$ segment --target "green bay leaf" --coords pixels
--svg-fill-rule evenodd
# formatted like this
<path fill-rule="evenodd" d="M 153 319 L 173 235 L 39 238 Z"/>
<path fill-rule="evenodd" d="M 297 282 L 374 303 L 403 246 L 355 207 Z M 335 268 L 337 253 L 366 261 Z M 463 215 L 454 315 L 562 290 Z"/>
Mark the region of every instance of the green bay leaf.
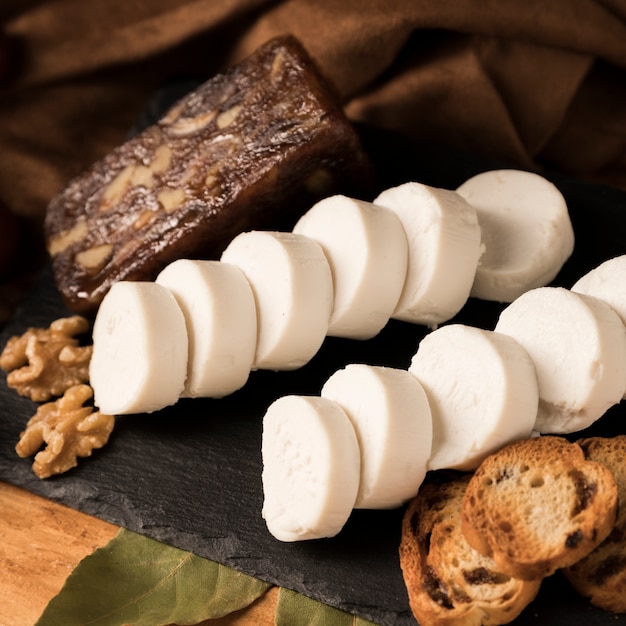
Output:
<path fill-rule="evenodd" d="M 163 626 L 176 623 L 181 626 L 197 624 L 205 620 L 224 616 L 249 605 L 268 590 L 271 585 L 216 563 L 133 532 L 122 529 L 110 542 L 82 560 L 70 575 L 60 593 L 52 599 L 37 622 L 35 626 Z"/>
<path fill-rule="evenodd" d="M 298 593 L 281 587 L 279 594 L 276 608 L 275 621 L 275 626 L 376 626 L 371 622 L 343 611 L 329 606 Z"/>

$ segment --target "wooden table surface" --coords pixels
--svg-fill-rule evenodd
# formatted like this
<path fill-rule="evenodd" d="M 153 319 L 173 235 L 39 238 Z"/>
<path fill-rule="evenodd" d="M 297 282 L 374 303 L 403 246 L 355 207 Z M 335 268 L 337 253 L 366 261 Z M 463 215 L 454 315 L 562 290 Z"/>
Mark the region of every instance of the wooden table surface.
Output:
<path fill-rule="evenodd" d="M 120 529 L 111 524 L 50 501 L 7 484 L 0 481 L 0 626 L 33 626 L 49 601 L 58 593 L 69 575 L 80 560 L 108 542 Z M 278 590 L 274 588 L 248 608 L 225 618 L 207 621 L 206 625 L 217 626 L 249 625 L 268 626 L 274 624 L 274 611 Z"/>

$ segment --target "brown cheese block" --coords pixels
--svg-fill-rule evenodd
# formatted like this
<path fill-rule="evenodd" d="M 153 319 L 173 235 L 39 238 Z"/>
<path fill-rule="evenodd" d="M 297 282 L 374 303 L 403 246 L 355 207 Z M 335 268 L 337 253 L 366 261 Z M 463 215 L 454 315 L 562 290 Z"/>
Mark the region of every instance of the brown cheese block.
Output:
<path fill-rule="evenodd" d="M 45 223 L 47 244 L 57 285 L 67 305 L 76 312 L 93 313 L 112 284 L 120 280 L 152 280 L 162 268 L 177 258 L 216 258 L 238 232 L 255 229 L 290 229 L 301 214 L 320 198 L 338 192 L 357 195 L 364 192 L 362 181 L 370 179 L 369 166 L 356 134 L 309 56 L 294 37 L 272 39 L 240 64 L 211 79 L 173 106 L 159 122 L 119 147 L 74 180 L 48 206 Z"/>

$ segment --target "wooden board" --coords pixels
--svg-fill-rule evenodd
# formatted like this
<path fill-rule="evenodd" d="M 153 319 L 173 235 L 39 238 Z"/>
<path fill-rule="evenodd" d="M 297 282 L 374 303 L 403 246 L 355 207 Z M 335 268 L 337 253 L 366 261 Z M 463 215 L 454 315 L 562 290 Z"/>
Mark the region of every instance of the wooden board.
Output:
<path fill-rule="evenodd" d="M 118 531 L 118 527 L 4 483 L 0 483 L 0 604 L 0 626 L 33 626 L 50 599 L 56 595 L 73 569 L 79 561 L 112 538 Z"/>
<path fill-rule="evenodd" d="M 61 589 L 66 580 L 80 560 L 104 545 L 118 533 L 119 527 L 7 484 L 0 482 L 0 605 L 0 626 L 33 626 L 48 603 Z M 273 588 L 251 606 L 226 617 L 205 622 L 213 626 L 273 626 L 278 588 Z"/>

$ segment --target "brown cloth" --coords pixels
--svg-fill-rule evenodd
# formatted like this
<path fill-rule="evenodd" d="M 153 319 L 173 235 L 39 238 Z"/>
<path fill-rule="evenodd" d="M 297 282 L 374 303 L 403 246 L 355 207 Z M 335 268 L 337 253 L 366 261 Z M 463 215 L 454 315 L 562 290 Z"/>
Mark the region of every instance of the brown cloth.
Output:
<path fill-rule="evenodd" d="M 400 131 L 410 136 L 501 158 L 523 167 L 552 169 L 626 188 L 626 0 L 307 0 L 2 0 L 0 20 L 8 53 L 0 52 L 0 74 L 6 69 L 0 89 L 0 196 L 14 212 L 38 228 L 50 198 L 76 174 L 121 142 L 155 90 L 175 77 L 188 76 L 205 79 L 237 61 L 274 35 L 290 32 L 298 37 L 337 87 L 350 119 Z"/>

